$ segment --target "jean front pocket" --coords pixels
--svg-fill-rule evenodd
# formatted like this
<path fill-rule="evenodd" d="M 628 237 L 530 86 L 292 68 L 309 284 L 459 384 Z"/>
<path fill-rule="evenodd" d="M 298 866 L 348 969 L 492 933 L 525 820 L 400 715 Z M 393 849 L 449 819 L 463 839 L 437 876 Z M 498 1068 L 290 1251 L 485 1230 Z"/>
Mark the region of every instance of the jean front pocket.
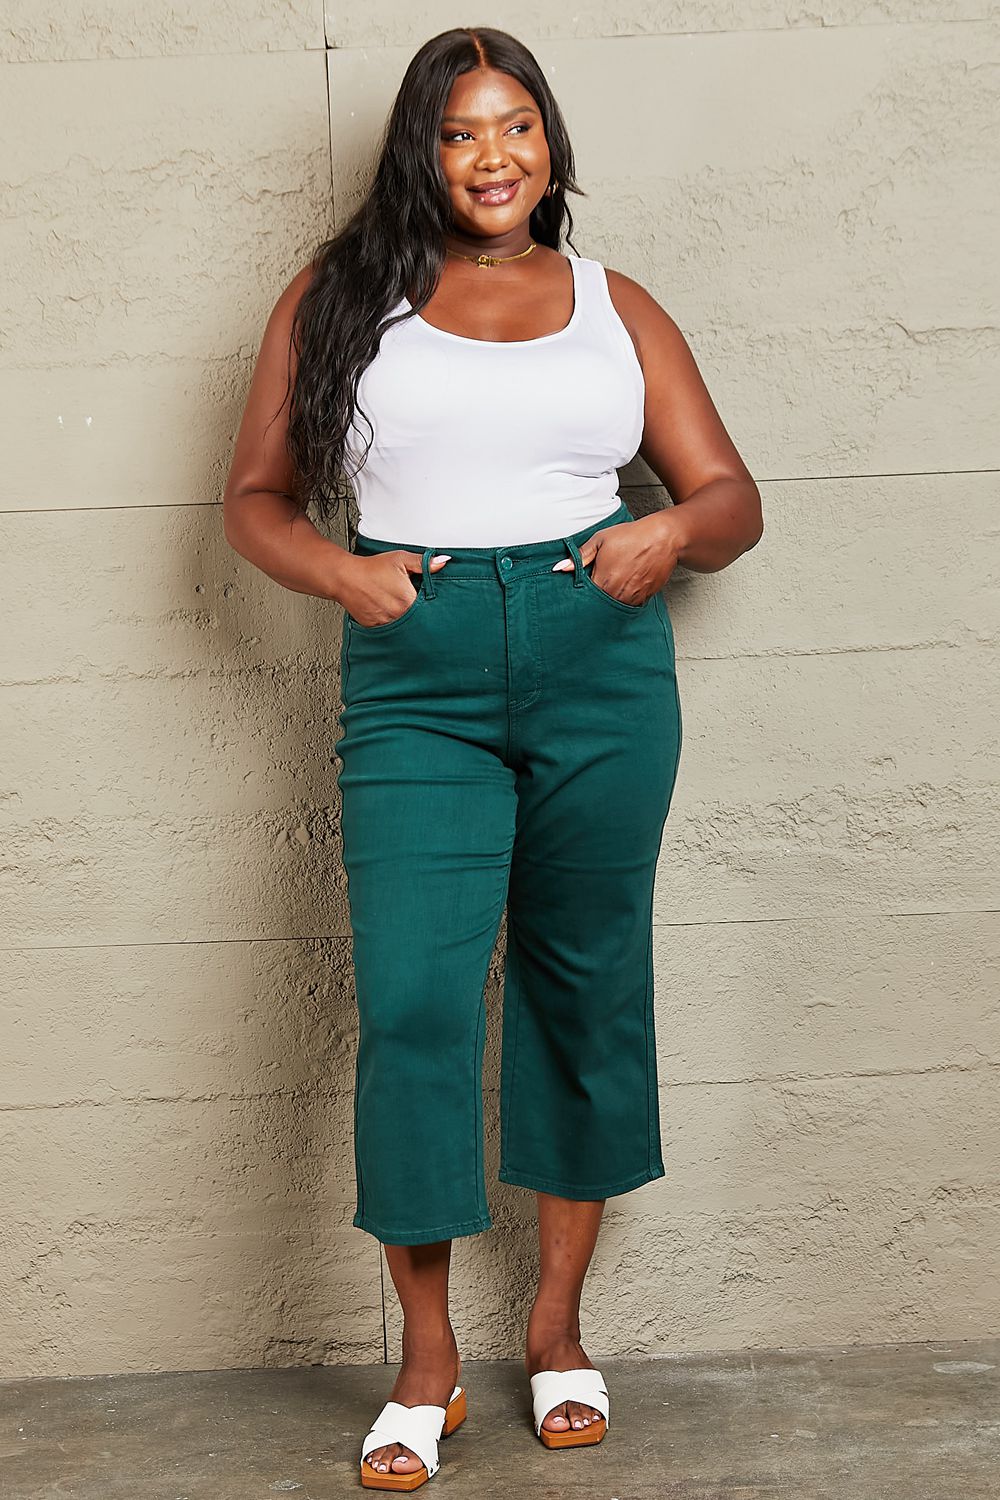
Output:
<path fill-rule="evenodd" d="M 640 604 L 636 605 L 617 598 L 609 593 L 594 582 L 589 570 L 595 564 L 592 562 L 584 566 L 583 577 L 585 584 L 593 594 L 615 608 L 629 614 L 637 615 L 648 609 L 653 596 L 650 596 Z"/>
<path fill-rule="evenodd" d="M 402 614 L 389 621 L 374 625 L 364 625 L 345 611 L 346 618 L 350 623 L 351 631 L 367 636 L 381 636 L 395 631 L 411 620 L 425 600 L 422 588 L 418 589 L 412 602 Z"/>

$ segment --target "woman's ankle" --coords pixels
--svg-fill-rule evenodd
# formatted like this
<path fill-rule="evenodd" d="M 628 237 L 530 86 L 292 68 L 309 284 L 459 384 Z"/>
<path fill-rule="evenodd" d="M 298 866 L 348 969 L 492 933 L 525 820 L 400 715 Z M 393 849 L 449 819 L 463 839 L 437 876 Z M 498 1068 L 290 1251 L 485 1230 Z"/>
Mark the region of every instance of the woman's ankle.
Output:
<path fill-rule="evenodd" d="M 536 1343 L 557 1341 L 562 1337 L 579 1343 L 581 1335 L 579 1309 L 536 1301 L 529 1312 L 528 1323 L 528 1333 L 532 1342 Z"/>
<path fill-rule="evenodd" d="M 457 1339 L 450 1323 L 441 1324 L 435 1321 L 428 1322 L 405 1320 L 402 1336 L 402 1347 L 404 1359 L 408 1357 L 432 1356 L 447 1352 L 457 1351 Z"/>

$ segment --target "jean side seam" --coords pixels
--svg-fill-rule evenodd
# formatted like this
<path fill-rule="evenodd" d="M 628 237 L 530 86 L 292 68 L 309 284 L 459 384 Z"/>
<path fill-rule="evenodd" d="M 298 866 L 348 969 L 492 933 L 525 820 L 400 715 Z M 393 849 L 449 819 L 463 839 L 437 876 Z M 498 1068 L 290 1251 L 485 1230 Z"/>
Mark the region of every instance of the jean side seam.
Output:
<path fill-rule="evenodd" d="M 501 1089 L 501 1103 L 503 1107 L 503 1127 L 501 1133 L 501 1158 L 506 1161 L 513 1108 L 513 1099 L 515 1086 L 521 997 L 521 982 L 519 966 L 515 950 L 514 964 L 515 970 L 515 982 L 512 987 L 514 996 L 514 1014 L 512 1022 L 512 1038 L 510 1059 L 506 1072 L 507 1078 L 506 1101 L 503 1097 L 505 1090 Z M 505 957 L 504 1012 L 506 1016 L 507 986 L 507 976 L 511 962 L 511 924 L 509 914 Z M 516 951 L 517 939 L 515 922 L 514 944 Z"/>
<path fill-rule="evenodd" d="M 647 1158 L 650 1169 L 655 1165 L 653 1156 L 654 1130 L 654 1107 L 658 1109 L 658 1098 L 655 1082 L 656 1065 L 655 1040 L 654 991 L 652 965 L 652 920 L 655 889 L 655 872 L 651 887 L 647 921 L 646 966 L 646 985 L 644 1003 L 644 1021 L 646 1056 L 645 1060 L 647 1105 Z"/>
<path fill-rule="evenodd" d="M 355 1057 L 353 1120 L 353 1136 L 358 1215 L 364 1214 L 365 1196 L 358 1137 L 360 1066 L 360 1051 L 361 1043 L 359 1026 L 358 1042 Z M 350 617 L 345 610 L 342 616 L 341 670 L 340 692 L 342 709 L 347 707 L 348 686 L 351 669 L 350 651 L 352 635 Z M 360 1024 L 360 1008 L 357 1002 L 357 977 L 355 971 L 355 1002 L 356 1012 Z M 341 803 L 341 842 L 344 843 L 343 808 Z M 349 899 L 349 884 L 348 880 L 348 903 Z"/>

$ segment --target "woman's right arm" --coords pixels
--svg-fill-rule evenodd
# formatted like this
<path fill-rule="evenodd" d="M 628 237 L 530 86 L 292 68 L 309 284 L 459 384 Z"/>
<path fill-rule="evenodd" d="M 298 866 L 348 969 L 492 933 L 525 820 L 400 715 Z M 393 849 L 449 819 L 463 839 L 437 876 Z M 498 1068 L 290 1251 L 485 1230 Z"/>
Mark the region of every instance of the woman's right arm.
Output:
<path fill-rule="evenodd" d="M 223 523 L 226 540 L 241 555 L 285 588 L 329 599 L 339 599 L 339 588 L 352 559 L 350 552 L 321 535 L 293 499 L 294 468 L 286 446 L 288 408 L 298 363 L 291 339 L 292 323 L 298 302 L 310 283 L 313 268 L 308 266 L 298 273 L 276 302 L 267 324 L 255 366 L 223 498 Z"/>

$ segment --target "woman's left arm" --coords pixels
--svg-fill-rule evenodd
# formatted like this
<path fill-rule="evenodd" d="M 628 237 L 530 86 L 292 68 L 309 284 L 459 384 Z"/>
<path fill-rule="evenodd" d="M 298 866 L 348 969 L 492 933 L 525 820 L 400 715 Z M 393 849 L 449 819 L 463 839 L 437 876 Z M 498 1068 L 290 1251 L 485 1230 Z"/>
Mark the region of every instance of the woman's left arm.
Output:
<path fill-rule="evenodd" d="M 644 433 L 639 453 L 667 490 L 674 504 L 635 523 L 653 532 L 686 568 L 709 573 L 726 567 L 759 541 L 764 530 L 759 490 L 725 428 L 679 327 L 657 301 L 638 283 L 619 272 L 607 270 L 608 283 L 615 306 L 634 343 L 645 379 Z"/>

